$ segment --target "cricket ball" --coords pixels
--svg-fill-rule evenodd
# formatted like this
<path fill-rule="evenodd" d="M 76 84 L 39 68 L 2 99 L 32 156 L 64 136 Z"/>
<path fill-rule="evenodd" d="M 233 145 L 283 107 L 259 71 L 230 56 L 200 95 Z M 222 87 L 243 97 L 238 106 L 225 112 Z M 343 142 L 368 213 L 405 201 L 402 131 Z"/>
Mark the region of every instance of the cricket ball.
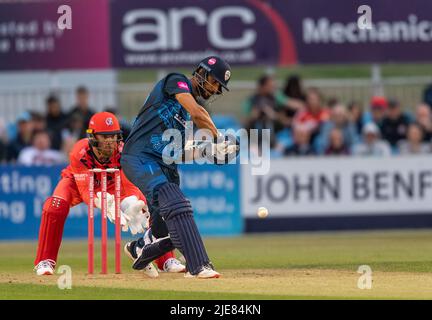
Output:
<path fill-rule="evenodd" d="M 266 218 L 268 215 L 269 214 L 267 209 L 264 207 L 260 207 L 257 212 L 258 217 L 261 218 Z"/>

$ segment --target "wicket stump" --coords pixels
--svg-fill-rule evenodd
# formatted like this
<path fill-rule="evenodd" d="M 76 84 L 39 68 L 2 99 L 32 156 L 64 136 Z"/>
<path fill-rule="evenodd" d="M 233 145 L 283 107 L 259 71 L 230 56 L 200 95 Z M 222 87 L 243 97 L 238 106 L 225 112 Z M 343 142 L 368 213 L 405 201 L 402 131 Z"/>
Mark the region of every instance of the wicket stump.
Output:
<path fill-rule="evenodd" d="M 89 169 L 89 197 L 90 195 L 88 210 L 88 274 L 94 274 L 94 173 L 100 173 L 101 177 L 101 257 L 101 274 L 108 274 L 108 269 L 107 260 L 108 252 L 107 245 L 108 241 L 107 222 L 107 174 L 114 174 L 115 190 L 115 273 L 121 273 L 121 237 L 120 212 L 121 191 L 120 170 L 115 168 L 103 169 Z"/>

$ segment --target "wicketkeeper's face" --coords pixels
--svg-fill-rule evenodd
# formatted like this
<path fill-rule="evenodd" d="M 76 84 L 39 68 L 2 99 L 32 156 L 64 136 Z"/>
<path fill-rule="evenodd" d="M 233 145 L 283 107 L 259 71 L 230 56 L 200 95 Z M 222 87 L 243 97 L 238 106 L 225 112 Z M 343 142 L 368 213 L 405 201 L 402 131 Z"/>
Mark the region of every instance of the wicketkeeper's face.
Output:
<path fill-rule="evenodd" d="M 95 137 L 97 139 L 98 143 L 97 149 L 99 153 L 100 153 L 105 157 L 111 157 L 114 153 L 118 146 L 119 138 L 117 134 L 109 135 L 102 135 L 96 134 Z"/>

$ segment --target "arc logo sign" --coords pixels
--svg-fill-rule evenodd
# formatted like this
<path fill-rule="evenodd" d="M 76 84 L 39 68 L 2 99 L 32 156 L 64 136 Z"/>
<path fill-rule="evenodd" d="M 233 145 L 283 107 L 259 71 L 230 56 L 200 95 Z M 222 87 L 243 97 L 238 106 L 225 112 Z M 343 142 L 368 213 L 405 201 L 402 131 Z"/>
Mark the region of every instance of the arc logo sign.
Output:
<path fill-rule="evenodd" d="M 113 56 L 113 63 L 122 67 L 173 65 L 184 65 L 196 63 L 201 60 L 203 56 L 215 54 L 220 56 L 231 63 L 240 64 L 251 64 L 259 62 L 262 57 L 256 53 L 266 47 L 265 58 L 286 63 L 296 63 L 294 45 L 290 33 L 285 23 L 275 10 L 268 6 L 263 6 L 261 1 L 252 0 L 231 2 L 225 1 L 213 3 L 186 0 L 180 8 L 174 1 L 165 1 L 163 6 L 156 2 L 151 6 L 143 9 L 140 1 L 130 0 L 128 1 L 113 1 L 111 13 L 112 29 L 115 40 L 112 44 Z"/>

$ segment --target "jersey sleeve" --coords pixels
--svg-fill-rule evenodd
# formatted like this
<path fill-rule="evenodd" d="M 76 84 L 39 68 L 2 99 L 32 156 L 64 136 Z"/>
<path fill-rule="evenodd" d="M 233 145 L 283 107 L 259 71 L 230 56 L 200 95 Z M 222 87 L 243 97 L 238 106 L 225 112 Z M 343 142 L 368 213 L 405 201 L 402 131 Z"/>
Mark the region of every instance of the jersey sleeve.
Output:
<path fill-rule="evenodd" d="M 164 91 L 167 95 L 172 96 L 173 96 L 180 93 L 191 93 L 192 88 L 191 88 L 188 80 L 186 76 L 179 74 L 174 74 L 167 77 L 165 85 L 164 90 Z"/>
<path fill-rule="evenodd" d="M 90 197 L 88 190 L 89 181 L 89 177 L 88 172 L 89 168 L 87 168 L 83 162 L 81 162 L 78 156 L 70 153 L 70 164 L 68 170 L 73 176 L 79 191 L 81 197 L 84 202 L 88 205 Z M 95 188 L 95 194 L 96 192 L 96 186 Z"/>

